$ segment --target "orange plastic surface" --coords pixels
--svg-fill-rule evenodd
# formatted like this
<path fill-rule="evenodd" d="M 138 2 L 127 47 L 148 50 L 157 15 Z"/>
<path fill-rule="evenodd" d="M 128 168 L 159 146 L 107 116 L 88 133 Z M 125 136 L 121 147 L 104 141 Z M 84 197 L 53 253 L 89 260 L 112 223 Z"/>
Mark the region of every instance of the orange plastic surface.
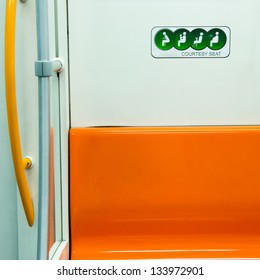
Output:
<path fill-rule="evenodd" d="M 159 258 L 260 258 L 260 127 L 243 127 L 141 128 L 94 128 L 70 129 L 70 161 L 71 259 L 136 259 Z"/>

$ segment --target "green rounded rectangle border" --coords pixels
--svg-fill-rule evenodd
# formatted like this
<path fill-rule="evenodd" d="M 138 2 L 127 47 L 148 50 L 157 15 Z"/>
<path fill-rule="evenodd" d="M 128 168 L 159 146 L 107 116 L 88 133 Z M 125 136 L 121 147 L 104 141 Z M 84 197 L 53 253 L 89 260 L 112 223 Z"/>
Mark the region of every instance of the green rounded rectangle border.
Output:
<path fill-rule="evenodd" d="M 181 27 L 167 27 L 161 26 L 159 27 L 153 27 L 151 34 L 151 53 L 154 58 L 227 58 L 230 54 L 231 29 L 226 26 Z"/>

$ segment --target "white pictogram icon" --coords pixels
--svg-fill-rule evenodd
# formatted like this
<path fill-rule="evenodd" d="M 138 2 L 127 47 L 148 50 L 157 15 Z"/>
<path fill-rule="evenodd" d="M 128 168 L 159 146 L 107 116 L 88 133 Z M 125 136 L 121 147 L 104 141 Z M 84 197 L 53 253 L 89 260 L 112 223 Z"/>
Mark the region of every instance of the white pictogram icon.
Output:
<path fill-rule="evenodd" d="M 183 32 L 183 34 L 180 34 L 180 38 L 178 42 L 178 46 L 179 48 L 182 43 L 186 43 L 186 32 Z"/>
<path fill-rule="evenodd" d="M 203 39 L 203 34 L 204 36 L 203 32 L 201 32 L 199 38 L 197 36 L 194 42 L 193 43 L 195 46 L 196 44 L 196 48 L 198 44 L 202 43 Z"/>
<path fill-rule="evenodd" d="M 170 40 L 166 32 L 163 32 L 164 37 L 162 41 L 162 46 L 166 46 L 165 45 L 170 42 Z"/>
<path fill-rule="evenodd" d="M 214 46 L 213 45 L 213 44 L 217 44 L 219 41 L 219 32 L 216 32 L 215 35 L 210 42 L 210 47 Z"/>

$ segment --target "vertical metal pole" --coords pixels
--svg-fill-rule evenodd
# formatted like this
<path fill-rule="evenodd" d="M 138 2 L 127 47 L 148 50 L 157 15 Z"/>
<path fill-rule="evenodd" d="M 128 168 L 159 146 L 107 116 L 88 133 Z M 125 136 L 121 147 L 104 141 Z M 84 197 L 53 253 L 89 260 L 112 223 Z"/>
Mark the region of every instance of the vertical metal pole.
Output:
<path fill-rule="evenodd" d="M 49 145 L 50 137 L 50 77 L 39 77 L 38 79 L 39 125 L 39 187 L 38 210 L 38 238 L 37 259 L 48 259 L 48 223 L 49 201 L 49 157 L 50 149 Z M 48 22 L 48 0 L 36 0 L 36 11 L 37 33 L 38 57 L 38 61 L 49 61 L 49 45 Z"/>

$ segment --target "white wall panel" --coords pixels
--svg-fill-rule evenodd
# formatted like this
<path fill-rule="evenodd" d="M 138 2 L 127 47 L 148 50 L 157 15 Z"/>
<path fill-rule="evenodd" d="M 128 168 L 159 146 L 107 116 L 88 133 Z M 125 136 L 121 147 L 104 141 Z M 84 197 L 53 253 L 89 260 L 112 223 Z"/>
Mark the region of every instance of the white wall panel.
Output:
<path fill-rule="evenodd" d="M 69 0 L 69 39 L 70 61 L 71 117 L 72 127 L 123 125 L 151 126 L 168 125 L 235 125 L 260 124 L 260 57 L 259 52 L 260 38 L 258 30 L 259 22 L 260 2 L 256 0 L 197 0 L 79 0 Z M 156 26 L 228 26 L 231 30 L 231 52 L 229 58 L 207 59 L 156 59 L 151 56 L 151 29 Z"/>
<path fill-rule="evenodd" d="M 17 193 L 15 177 L 12 162 L 9 141 L 9 136 L 7 122 L 5 92 L 4 71 L 4 33 L 5 11 L 5 1 L 1 0 L 0 3 L 0 94 L 0 159 L 0 218 L 0 260 L 9 259 L 18 259 L 18 239 L 17 216 L 17 204 L 16 193 Z"/>
<path fill-rule="evenodd" d="M 16 77 L 17 99 L 21 143 L 23 156 L 30 156 L 33 160 L 33 165 L 32 169 L 26 171 L 27 179 L 34 205 L 35 217 L 35 221 L 33 227 L 29 227 L 26 220 L 23 208 L 21 204 L 19 193 L 17 197 L 18 203 L 18 233 L 19 259 L 35 259 L 37 254 L 38 204 L 38 140 L 38 99 L 37 78 L 34 73 L 34 63 L 37 58 L 36 30 L 35 1 L 28 1 L 24 3 L 17 1 L 16 41 Z"/>

